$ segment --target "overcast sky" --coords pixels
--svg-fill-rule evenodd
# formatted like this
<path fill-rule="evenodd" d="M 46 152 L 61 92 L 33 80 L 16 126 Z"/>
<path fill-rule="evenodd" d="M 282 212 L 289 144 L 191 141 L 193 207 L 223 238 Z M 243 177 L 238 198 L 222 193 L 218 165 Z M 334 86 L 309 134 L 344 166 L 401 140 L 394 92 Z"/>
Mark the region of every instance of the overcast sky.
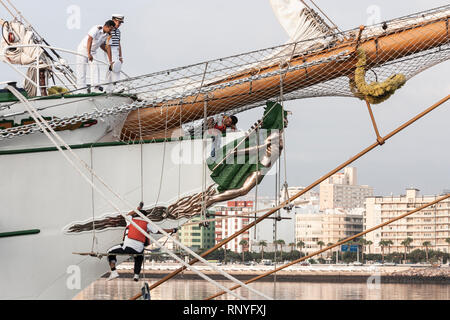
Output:
<path fill-rule="evenodd" d="M 85 1 L 15 0 L 14 3 L 51 45 L 76 50 L 77 45 L 92 25 L 102 24 L 114 13 L 124 13 L 126 23 L 121 27 L 123 39 L 124 70 L 131 75 L 138 75 L 282 44 L 289 39 L 274 15 L 268 0 L 181 0 Z M 287 160 L 288 182 L 290 186 L 306 186 L 358 152 L 373 143 L 375 138 L 365 104 L 356 99 L 335 97 L 298 100 L 286 103 L 286 108 L 293 112 L 287 131 Z M 376 195 L 403 194 L 406 187 L 416 187 L 424 194 L 437 194 L 450 187 L 450 103 L 447 103 L 360 160 L 354 163 L 358 170 L 359 183 L 373 186 Z M 385 135 L 394 128 L 450 93 L 450 82 L 448 78 L 450 63 L 447 61 L 426 71 L 412 79 L 388 101 L 373 107 L 381 135 Z M 315 0 L 342 30 L 348 29 L 377 20 L 384 20 L 448 4 L 446 0 L 371 1 L 361 0 L 342 1 L 328 0 Z M 239 127 L 245 130 L 263 114 L 260 108 L 239 114 Z M 261 185 L 261 193 L 269 195 L 274 193 L 274 178 L 268 177 Z M 1 81 L 15 78 L 5 65 L 0 65 Z M 79 8 L 80 22 L 70 20 Z M 2 18 L 8 17 L 4 10 L 0 8 Z"/>

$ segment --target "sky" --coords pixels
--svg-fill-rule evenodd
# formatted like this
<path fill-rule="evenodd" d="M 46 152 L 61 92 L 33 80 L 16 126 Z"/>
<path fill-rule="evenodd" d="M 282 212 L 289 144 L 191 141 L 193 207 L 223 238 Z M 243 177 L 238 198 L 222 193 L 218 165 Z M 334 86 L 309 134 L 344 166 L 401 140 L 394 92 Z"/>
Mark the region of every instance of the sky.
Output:
<path fill-rule="evenodd" d="M 87 1 L 13 0 L 17 7 L 49 43 L 57 47 L 75 50 L 82 38 L 94 24 L 103 24 L 114 13 L 125 14 L 125 24 L 121 27 L 124 62 L 123 69 L 130 75 L 138 75 L 283 44 L 289 38 L 276 19 L 268 0 L 179 0 Z M 285 103 L 285 107 L 292 112 L 286 134 L 287 183 L 291 186 L 307 186 L 375 141 L 374 133 L 366 107 L 360 100 L 340 97 L 296 100 Z M 422 194 L 439 194 L 445 189 L 450 189 L 450 103 L 447 103 L 353 164 L 358 170 L 358 183 L 373 187 L 375 195 L 405 194 L 405 188 L 412 187 L 420 189 Z M 374 113 L 381 135 L 384 135 L 445 96 L 450 92 L 450 82 L 448 78 L 450 62 L 448 61 L 428 70 L 413 78 L 388 101 L 374 107 Z M 446 0 L 411 0 L 407 1 L 365 0 L 317 0 L 315 1 L 342 30 L 389 19 L 448 4 Z M 239 127 L 245 130 L 261 117 L 263 111 L 258 108 L 239 114 Z M 274 177 L 266 177 L 258 192 L 263 195 L 274 195 Z M 14 74 L 4 65 L 0 65 L 1 81 L 14 79 Z M 4 18 L 9 16 L 0 6 L 0 16 Z"/>

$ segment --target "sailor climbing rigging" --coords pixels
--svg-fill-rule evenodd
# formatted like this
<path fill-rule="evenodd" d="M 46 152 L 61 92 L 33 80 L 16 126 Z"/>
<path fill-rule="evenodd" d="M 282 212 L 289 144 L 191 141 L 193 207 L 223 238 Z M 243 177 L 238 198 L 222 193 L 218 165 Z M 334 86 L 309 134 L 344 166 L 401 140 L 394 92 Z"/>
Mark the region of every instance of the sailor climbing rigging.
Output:
<path fill-rule="evenodd" d="M 236 125 L 239 119 L 235 116 L 230 116 L 224 115 L 222 119 L 221 124 L 218 122 L 214 122 L 214 118 L 210 118 L 208 124 L 208 128 L 212 125 L 213 128 L 223 133 L 226 133 L 228 129 L 232 131 L 236 131 Z"/>
<path fill-rule="evenodd" d="M 123 243 L 112 247 L 108 251 L 108 259 L 111 271 L 108 280 L 112 280 L 120 276 L 119 275 L 116 269 L 116 264 L 117 260 L 115 254 L 129 254 L 134 255 L 134 281 L 138 281 L 141 268 L 144 257 L 143 254 L 145 246 L 149 244 L 148 240 L 145 235 L 140 232 L 133 224 L 127 223 L 124 234 Z M 160 232 L 146 221 L 138 217 L 134 210 L 127 214 L 133 216 L 133 222 L 137 224 L 141 228 L 149 233 L 156 234 Z M 179 230 L 176 228 L 171 229 L 162 229 L 168 233 L 175 233 Z M 137 208 L 137 210 L 141 211 L 143 207 L 143 202 L 141 202 Z"/>

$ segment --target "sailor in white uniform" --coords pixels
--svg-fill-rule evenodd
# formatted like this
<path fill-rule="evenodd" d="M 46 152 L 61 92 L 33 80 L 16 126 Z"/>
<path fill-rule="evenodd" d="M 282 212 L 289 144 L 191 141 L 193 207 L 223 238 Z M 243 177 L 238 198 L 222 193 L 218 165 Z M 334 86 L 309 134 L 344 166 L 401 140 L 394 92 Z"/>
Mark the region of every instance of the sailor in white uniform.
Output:
<path fill-rule="evenodd" d="M 110 63 L 110 67 L 107 73 L 106 82 L 114 82 L 120 80 L 120 74 L 123 61 L 121 42 L 121 32 L 119 29 L 122 23 L 124 23 L 124 15 L 120 14 L 113 14 L 112 19 L 115 23 L 115 28 L 111 32 L 111 36 L 106 40 L 107 58 Z M 108 85 L 107 91 L 112 91 L 113 87 L 112 85 Z"/>
<path fill-rule="evenodd" d="M 99 70 L 97 66 L 93 64 L 94 55 L 99 47 L 106 51 L 104 44 L 111 32 L 115 28 L 115 24 L 111 19 L 105 22 L 103 27 L 100 25 L 96 25 L 91 28 L 88 33 L 79 44 L 77 51 L 80 55 L 77 55 L 77 87 L 78 89 L 86 87 L 86 74 L 88 62 L 89 62 L 91 74 L 91 86 L 94 86 L 99 83 Z"/>

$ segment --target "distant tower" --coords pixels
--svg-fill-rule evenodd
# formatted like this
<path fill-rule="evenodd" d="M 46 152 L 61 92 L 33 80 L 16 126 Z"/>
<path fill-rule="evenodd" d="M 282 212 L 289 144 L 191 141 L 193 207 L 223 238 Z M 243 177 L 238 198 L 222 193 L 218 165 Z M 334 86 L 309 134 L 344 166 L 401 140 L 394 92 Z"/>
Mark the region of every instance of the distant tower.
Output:
<path fill-rule="evenodd" d="M 344 169 L 344 174 L 347 180 L 347 184 L 350 185 L 357 185 L 357 168 L 353 167 L 348 167 Z"/>
<path fill-rule="evenodd" d="M 365 198 L 373 195 L 373 189 L 366 185 L 357 185 L 357 169 L 353 167 L 346 167 L 343 173 L 339 172 L 335 174 L 328 179 L 323 181 L 320 185 L 320 210 L 340 208 L 347 209 L 359 208 L 364 207 Z"/>

